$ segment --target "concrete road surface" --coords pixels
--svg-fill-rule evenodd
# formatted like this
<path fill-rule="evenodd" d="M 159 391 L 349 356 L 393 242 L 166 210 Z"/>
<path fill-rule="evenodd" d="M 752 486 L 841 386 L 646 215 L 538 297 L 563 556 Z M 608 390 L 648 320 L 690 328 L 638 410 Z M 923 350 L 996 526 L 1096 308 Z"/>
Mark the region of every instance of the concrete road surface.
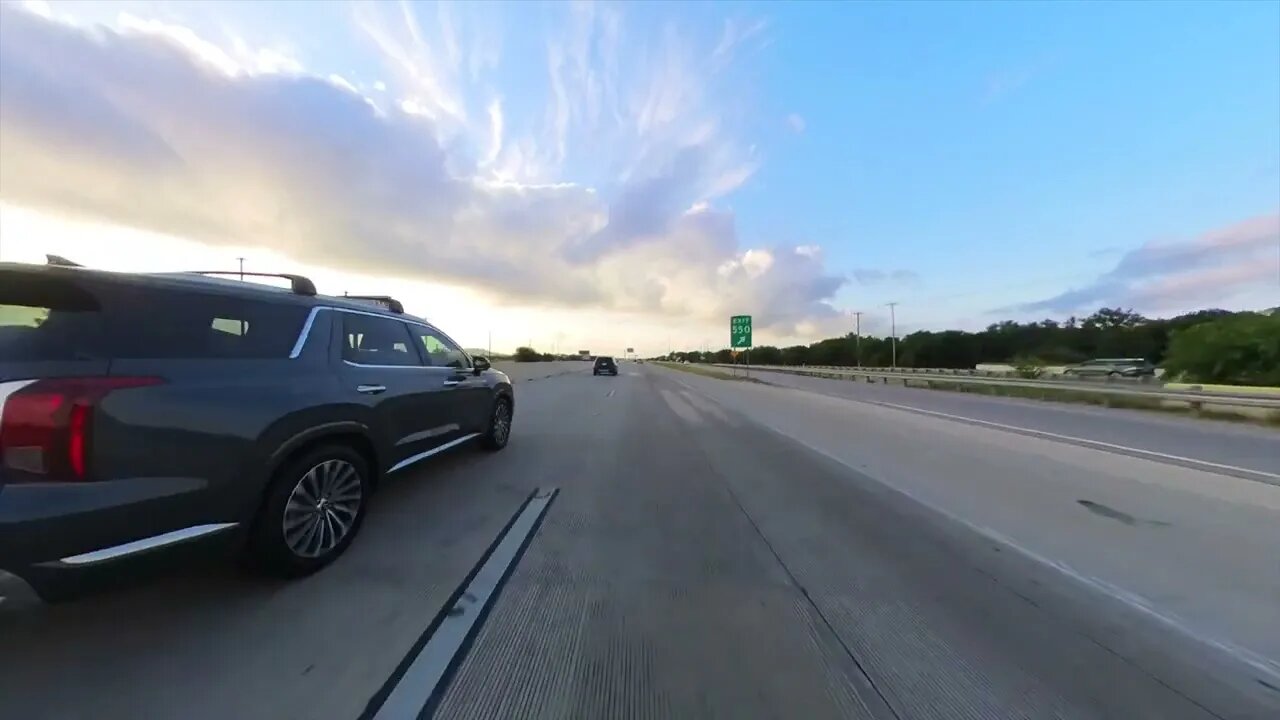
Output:
<path fill-rule="evenodd" d="M 1093 406 L 969 394 L 949 391 L 865 383 L 776 372 L 752 370 L 752 375 L 773 385 L 795 388 L 832 396 L 881 403 L 891 407 L 915 409 L 961 421 L 999 425 L 1032 434 L 1055 435 L 1057 440 L 1073 439 L 1110 445 L 1112 450 L 1152 457 L 1160 454 L 1164 462 L 1179 462 L 1184 458 L 1200 468 L 1218 464 L 1217 470 L 1280 484 L 1280 432 L 1273 428 L 1222 421 L 1210 421 L 1175 415 L 1162 415 L 1148 411 L 1115 409 Z"/>
<path fill-rule="evenodd" d="M 709 379 L 649 365 L 622 363 L 620 377 L 591 377 L 589 364 L 518 367 L 516 426 L 510 447 L 493 456 L 463 448 L 385 486 L 349 554 L 317 576 L 289 584 L 247 579 L 224 567 L 195 567 L 148 585 L 32 613 L 0 615 L 0 718 L 315 718 L 404 717 L 491 718 L 723 717 L 728 718 L 1280 718 L 1280 565 L 1280 486 L 815 392 Z"/>

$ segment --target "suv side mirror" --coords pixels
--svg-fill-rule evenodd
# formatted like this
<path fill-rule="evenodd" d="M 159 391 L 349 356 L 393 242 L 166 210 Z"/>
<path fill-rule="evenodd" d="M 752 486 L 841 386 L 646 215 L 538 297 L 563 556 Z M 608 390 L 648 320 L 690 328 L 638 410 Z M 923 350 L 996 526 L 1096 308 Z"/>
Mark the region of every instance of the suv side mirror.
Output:
<path fill-rule="evenodd" d="M 490 362 L 486 357 L 480 356 L 476 356 L 472 358 L 474 370 L 478 374 L 487 370 L 491 369 L 492 366 Z"/>

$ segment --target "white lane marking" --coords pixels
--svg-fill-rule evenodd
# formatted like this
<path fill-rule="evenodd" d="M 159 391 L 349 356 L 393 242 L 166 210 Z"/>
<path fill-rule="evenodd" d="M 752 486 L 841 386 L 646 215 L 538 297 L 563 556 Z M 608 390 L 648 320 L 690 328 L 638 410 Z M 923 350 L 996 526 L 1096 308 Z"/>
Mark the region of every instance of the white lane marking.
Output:
<path fill-rule="evenodd" d="M 708 398 L 681 389 L 680 394 L 685 400 L 696 409 L 711 415 L 722 422 L 738 428 L 739 424 L 732 420 L 724 410 Z"/>
<path fill-rule="evenodd" d="M 675 393 L 661 388 L 660 394 L 673 412 L 686 421 L 692 424 L 702 425 L 704 422 L 703 418 L 695 408 Z"/>
<path fill-rule="evenodd" d="M 1280 683 L 1280 662 L 1252 650 L 1199 631 L 1189 622 L 1175 614 L 1160 610 L 1147 598 L 1080 571 L 1064 563 L 1046 557 L 1019 544 L 1011 538 L 995 530 L 968 520 L 906 489 L 872 478 L 883 486 L 908 498 L 1035 562 L 1054 569 L 1142 613 L 1193 641 L 1210 646 L 1264 675 L 1274 684 Z M 793 440 L 814 452 L 871 478 L 844 460 L 798 437 L 761 422 L 760 426 Z M 679 379 L 672 377 L 673 381 L 700 395 L 697 389 Z M 982 422 L 956 416 L 952 416 L 967 421 Z"/>
<path fill-rule="evenodd" d="M 1280 479 L 1280 474 L 1218 463 L 1121 445 L 1034 429 L 1005 424 L 876 400 L 849 398 L 857 402 L 863 402 L 896 409 L 981 425 L 1022 434 L 1067 441 L 1077 444 L 1124 452 L 1144 457 L 1175 461 L 1192 465 L 1212 468 L 1261 477 L 1275 485 Z"/>
<path fill-rule="evenodd" d="M 616 391 L 615 390 L 611 390 L 607 393 L 606 397 L 613 397 Z"/>
<path fill-rule="evenodd" d="M 539 491 L 527 504 L 507 530 L 479 570 L 464 589 L 425 645 L 421 649 L 374 716 L 374 720 L 401 720 L 418 717 L 436 692 L 446 673 L 486 608 L 493 599 L 500 583 L 516 560 L 518 553 L 536 527 L 539 520 L 558 491 L 552 489 Z"/>
<path fill-rule="evenodd" d="M 240 523 L 234 522 L 198 525 L 106 548 L 62 558 L 60 562 L 70 565 L 86 565 L 114 559 L 140 552 L 194 539 L 234 527 Z"/>

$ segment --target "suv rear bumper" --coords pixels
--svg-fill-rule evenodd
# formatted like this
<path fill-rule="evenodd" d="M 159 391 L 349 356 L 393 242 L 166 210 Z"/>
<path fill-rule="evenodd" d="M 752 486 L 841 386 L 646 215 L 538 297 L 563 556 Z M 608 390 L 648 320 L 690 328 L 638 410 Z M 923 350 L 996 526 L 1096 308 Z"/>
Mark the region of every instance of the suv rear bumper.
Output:
<path fill-rule="evenodd" d="M 157 478 L 68 485 L 60 484 L 5 485 L 0 491 L 0 595 L 5 597 L 0 610 L 31 600 L 30 594 L 46 602 L 68 599 L 182 564 L 182 557 L 192 559 L 214 547 L 230 548 L 231 541 L 240 541 L 239 522 L 207 522 L 207 491 L 203 482 L 172 478 Z"/>
<path fill-rule="evenodd" d="M 216 548 L 230 549 L 233 545 L 225 541 L 235 536 L 236 523 L 224 523 L 188 528 L 48 561 L 19 565 L 6 563 L 7 569 L 0 569 L 0 612 L 46 602 L 55 602 L 72 599 L 98 590 L 127 584 L 136 579 L 149 577 L 214 553 L 209 552 Z"/>
<path fill-rule="evenodd" d="M 0 570 L 0 611 L 18 609 L 40 603 L 40 597 L 26 581 L 14 574 Z"/>

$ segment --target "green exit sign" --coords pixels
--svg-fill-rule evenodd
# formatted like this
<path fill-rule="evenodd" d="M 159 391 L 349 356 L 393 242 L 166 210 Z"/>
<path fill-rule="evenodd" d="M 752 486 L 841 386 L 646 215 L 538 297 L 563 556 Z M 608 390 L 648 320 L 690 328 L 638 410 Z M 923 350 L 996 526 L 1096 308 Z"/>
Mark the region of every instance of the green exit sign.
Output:
<path fill-rule="evenodd" d="M 732 316 L 730 320 L 730 334 L 731 348 L 750 348 L 752 345 L 752 317 L 748 315 L 740 315 L 738 316 Z"/>

